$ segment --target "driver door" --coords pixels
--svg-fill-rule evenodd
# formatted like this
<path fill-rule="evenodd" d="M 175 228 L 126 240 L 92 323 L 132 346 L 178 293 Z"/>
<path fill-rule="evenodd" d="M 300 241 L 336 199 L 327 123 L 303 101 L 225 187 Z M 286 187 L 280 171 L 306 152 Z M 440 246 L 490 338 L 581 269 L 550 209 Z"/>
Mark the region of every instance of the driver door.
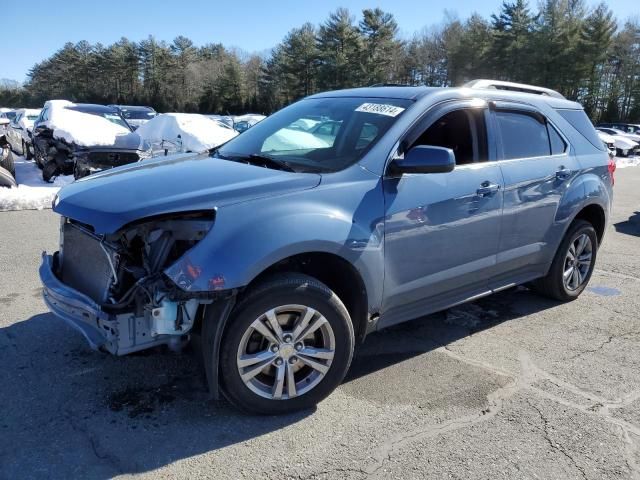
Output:
<path fill-rule="evenodd" d="M 405 138 L 406 150 L 418 145 L 430 145 L 451 148 L 456 156 L 456 166 L 452 172 L 429 174 L 405 174 L 397 178 L 384 178 L 385 212 L 385 275 L 384 284 L 385 300 L 380 319 L 380 327 L 386 326 L 421 316 L 487 292 L 489 280 L 495 269 L 499 241 L 503 199 L 503 181 L 501 171 L 495 160 L 495 145 L 488 134 L 489 114 L 486 104 L 480 101 L 449 104 L 429 113 L 418 127 Z"/>

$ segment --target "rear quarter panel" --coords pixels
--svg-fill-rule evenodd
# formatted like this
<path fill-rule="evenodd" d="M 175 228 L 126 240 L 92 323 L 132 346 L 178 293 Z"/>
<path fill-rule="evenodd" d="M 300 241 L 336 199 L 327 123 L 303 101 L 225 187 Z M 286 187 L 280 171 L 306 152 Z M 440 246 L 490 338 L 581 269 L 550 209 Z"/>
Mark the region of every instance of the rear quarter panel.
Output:
<path fill-rule="evenodd" d="M 580 168 L 578 175 L 573 179 L 571 185 L 566 194 L 562 199 L 556 214 L 557 235 L 555 235 L 555 245 L 553 253 L 557 248 L 569 226 L 579 212 L 587 206 L 593 204 L 599 205 L 605 213 L 605 221 L 608 222 L 612 201 L 613 191 L 610 173 L 608 169 L 609 157 L 606 151 L 598 149 L 592 144 L 554 109 L 547 107 L 544 112 L 560 128 L 571 144 L 572 153 L 575 157 Z"/>

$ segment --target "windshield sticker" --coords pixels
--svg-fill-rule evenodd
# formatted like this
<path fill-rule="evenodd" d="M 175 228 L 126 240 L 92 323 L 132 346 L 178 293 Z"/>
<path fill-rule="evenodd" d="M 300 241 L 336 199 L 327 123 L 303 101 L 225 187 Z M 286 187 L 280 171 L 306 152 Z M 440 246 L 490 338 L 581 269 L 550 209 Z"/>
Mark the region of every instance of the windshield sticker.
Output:
<path fill-rule="evenodd" d="M 404 108 L 392 105 L 384 104 L 368 103 L 364 103 L 354 110 L 357 112 L 371 113 L 383 115 L 393 117 L 395 117 L 405 110 Z"/>

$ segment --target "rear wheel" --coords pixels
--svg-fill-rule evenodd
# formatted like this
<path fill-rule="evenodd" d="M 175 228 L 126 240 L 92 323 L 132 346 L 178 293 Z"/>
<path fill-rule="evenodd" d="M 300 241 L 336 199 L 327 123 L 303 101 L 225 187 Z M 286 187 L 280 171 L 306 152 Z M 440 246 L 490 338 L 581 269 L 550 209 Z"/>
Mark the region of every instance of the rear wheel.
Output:
<path fill-rule="evenodd" d="M 58 174 L 58 168 L 57 164 L 54 160 L 50 160 L 43 166 L 42 171 L 42 177 L 45 182 L 51 182 L 53 177 Z"/>
<path fill-rule="evenodd" d="M 258 286 L 245 297 L 236 308 L 223 338 L 220 366 L 224 393 L 232 403 L 247 411 L 262 414 L 277 414 L 290 412 L 314 406 L 332 392 L 344 378 L 352 358 L 354 346 L 354 332 L 349 314 L 340 299 L 324 284 L 308 276 L 297 274 L 286 274 Z"/>
<path fill-rule="evenodd" d="M 10 148 L 0 150 L 0 167 L 6 169 L 15 179 L 15 165 L 14 160 L 13 153 Z"/>
<path fill-rule="evenodd" d="M 34 144 L 34 159 L 37 167 L 41 169 L 43 168 L 44 163 L 42 155 L 38 149 L 37 149 Z"/>
<path fill-rule="evenodd" d="M 532 285 L 535 290 L 544 295 L 562 301 L 571 301 L 578 297 L 586 287 L 594 270 L 598 247 L 598 239 L 595 230 L 591 224 L 583 220 L 575 220 L 569 229 L 557 251 L 550 269 L 546 276 L 533 282 Z"/>
<path fill-rule="evenodd" d="M 33 153 L 32 146 L 28 143 L 23 142 L 23 150 L 26 160 L 32 160 L 34 157 Z"/>

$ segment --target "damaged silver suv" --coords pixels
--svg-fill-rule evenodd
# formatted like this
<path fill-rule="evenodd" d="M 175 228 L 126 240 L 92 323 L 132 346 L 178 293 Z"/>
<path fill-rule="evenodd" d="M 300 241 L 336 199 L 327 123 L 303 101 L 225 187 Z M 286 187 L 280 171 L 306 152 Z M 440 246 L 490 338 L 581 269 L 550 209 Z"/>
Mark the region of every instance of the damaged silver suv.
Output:
<path fill-rule="evenodd" d="M 614 165 L 581 107 L 551 90 L 506 82 L 474 81 L 463 88 L 377 87 L 323 93 L 306 98 L 280 111 L 207 155 L 149 160 L 99 173 L 62 188 L 54 202 L 54 211 L 61 216 L 60 251 L 44 255 L 40 271 L 45 300 L 51 311 L 81 331 L 93 348 L 120 356 L 163 344 L 181 346 L 190 341 L 199 347 L 212 395 L 222 391 L 232 403 L 253 413 L 282 413 L 316 405 L 340 384 L 350 365 L 355 346 L 367 333 L 523 283 L 559 301 L 574 300 L 584 290 L 593 270 L 611 206 Z"/>

